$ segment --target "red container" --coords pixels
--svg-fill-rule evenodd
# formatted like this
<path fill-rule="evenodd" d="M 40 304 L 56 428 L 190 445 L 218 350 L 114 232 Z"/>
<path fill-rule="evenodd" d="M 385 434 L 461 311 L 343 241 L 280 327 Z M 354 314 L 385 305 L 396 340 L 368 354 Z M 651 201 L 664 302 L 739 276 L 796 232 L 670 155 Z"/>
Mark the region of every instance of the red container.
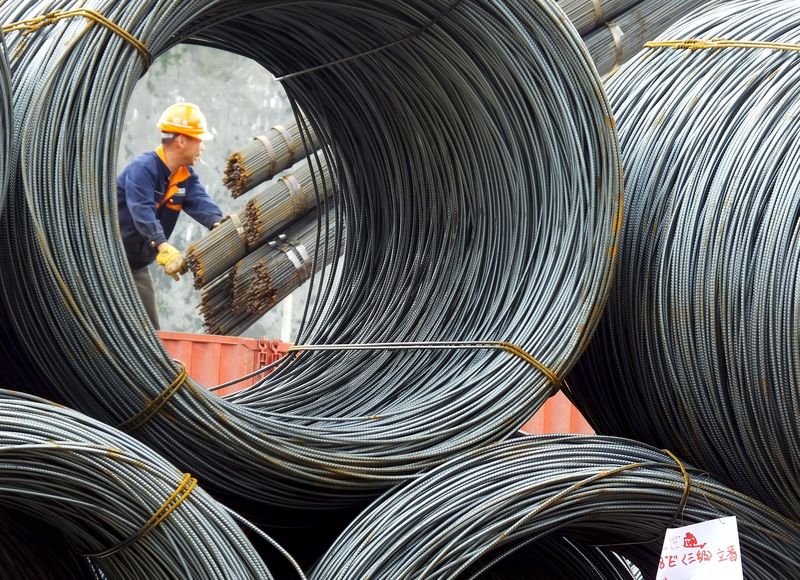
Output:
<path fill-rule="evenodd" d="M 546 401 L 540 410 L 521 428 L 522 432 L 530 434 L 552 434 L 561 433 L 594 434 L 594 430 L 578 410 L 561 391 Z"/>
<path fill-rule="evenodd" d="M 197 383 L 206 387 L 212 387 L 246 375 L 275 361 L 285 354 L 291 345 L 275 339 L 260 339 L 160 331 L 159 335 L 166 349 L 172 357 L 181 361 L 186 367 L 189 374 Z M 560 391 L 548 400 L 540 410 L 522 427 L 521 431 L 532 434 L 561 433 L 594 434 L 592 428 L 579 412 Z M 255 377 L 216 391 L 220 395 L 235 392 L 249 386 L 271 371 L 267 371 Z"/>
<path fill-rule="evenodd" d="M 182 362 L 186 367 L 189 374 L 197 383 L 206 387 L 212 387 L 243 376 L 277 360 L 286 353 L 291 345 L 275 339 L 257 339 L 238 337 L 184 333 L 167 331 L 159 331 L 158 333 L 166 349 L 172 357 Z M 216 391 L 220 395 L 238 391 L 250 385 L 270 372 L 266 371 L 255 377 Z"/>

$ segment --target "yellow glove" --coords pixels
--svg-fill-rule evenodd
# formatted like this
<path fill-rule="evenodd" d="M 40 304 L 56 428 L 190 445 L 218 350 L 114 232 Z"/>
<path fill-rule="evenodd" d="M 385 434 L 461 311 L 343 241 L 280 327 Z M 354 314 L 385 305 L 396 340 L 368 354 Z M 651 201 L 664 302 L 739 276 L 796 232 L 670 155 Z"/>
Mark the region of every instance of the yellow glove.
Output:
<path fill-rule="evenodd" d="M 165 273 L 177 281 L 180 277 L 179 274 L 187 273 L 188 269 L 186 261 L 182 253 L 170 244 L 165 244 L 156 256 L 157 263 L 163 267 Z"/>

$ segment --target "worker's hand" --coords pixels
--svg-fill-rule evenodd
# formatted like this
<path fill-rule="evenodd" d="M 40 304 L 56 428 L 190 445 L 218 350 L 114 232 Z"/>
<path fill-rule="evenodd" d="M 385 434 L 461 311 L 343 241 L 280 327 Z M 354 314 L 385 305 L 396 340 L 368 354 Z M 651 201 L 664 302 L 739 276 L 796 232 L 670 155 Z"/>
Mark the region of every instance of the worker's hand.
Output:
<path fill-rule="evenodd" d="M 162 266 L 165 273 L 177 281 L 180 277 L 179 274 L 187 273 L 188 269 L 186 261 L 182 253 L 173 246 L 167 243 L 162 243 L 159 247 L 159 252 L 156 259 L 158 264 Z"/>
<path fill-rule="evenodd" d="M 213 224 L 211 228 L 212 231 L 216 229 L 222 223 L 219 221 Z"/>

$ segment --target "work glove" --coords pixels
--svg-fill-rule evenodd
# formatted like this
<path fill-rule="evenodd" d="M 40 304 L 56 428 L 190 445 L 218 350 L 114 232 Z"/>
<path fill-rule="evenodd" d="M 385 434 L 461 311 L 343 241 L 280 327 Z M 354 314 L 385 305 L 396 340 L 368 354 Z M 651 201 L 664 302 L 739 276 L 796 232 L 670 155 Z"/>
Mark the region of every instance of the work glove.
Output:
<path fill-rule="evenodd" d="M 157 254 L 157 263 L 163 267 L 165 273 L 170 276 L 176 281 L 180 279 L 179 274 L 187 273 L 188 269 L 186 261 L 181 252 L 170 244 L 166 244 L 162 250 Z"/>

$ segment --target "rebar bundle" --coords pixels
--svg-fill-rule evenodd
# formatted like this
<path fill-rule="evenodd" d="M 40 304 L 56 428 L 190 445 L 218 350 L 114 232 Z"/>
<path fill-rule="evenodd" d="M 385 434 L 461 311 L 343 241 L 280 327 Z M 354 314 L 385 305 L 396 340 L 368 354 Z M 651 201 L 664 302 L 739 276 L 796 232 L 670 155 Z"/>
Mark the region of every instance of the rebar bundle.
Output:
<path fill-rule="evenodd" d="M 736 516 L 740 543 L 740 557 L 745 578 L 755 580 L 767 578 L 795 579 L 800 568 L 800 525 L 763 504 L 716 482 L 708 475 L 655 448 L 622 438 L 556 435 L 527 437 L 467 453 L 387 493 L 365 510 L 346 529 L 314 568 L 311 577 L 327 580 L 357 578 L 481 578 L 506 554 L 535 548 L 535 544 L 545 537 L 573 539 L 584 546 L 599 545 L 602 552 L 614 551 L 632 561 L 648 579 L 655 577 L 666 529 L 726 516 Z M 525 571 L 527 577 L 539 577 L 535 568 Z M 559 549 L 556 541 L 549 546 Z"/>
<path fill-rule="evenodd" d="M 90 418 L 38 398 L 0 389 L 0 505 L 44 522 L 61 531 L 78 557 L 89 558 L 106 578 L 271 578 L 268 570 L 229 512 L 198 487 L 196 479 L 180 472 L 159 455 L 124 433 Z"/>
<path fill-rule="evenodd" d="M 294 222 L 270 242 L 249 254 L 235 265 L 227 276 L 211 284 L 204 291 L 200 307 L 206 330 L 211 334 L 238 335 L 255 323 L 266 313 L 309 279 L 313 273 L 332 263 L 336 257 L 339 235 L 333 211 L 329 211 L 321 222 L 325 224 L 321 232 L 318 223 L 321 219 L 314 211 Z"/>
<path fill-rule="evenodd" d="M 290 172 L 259 190 L 247 203 L 242 221 L 249 248 L 256 249 L 279 233 L 280 228 L 314 210 L 318 204 L 335 194 L 336 187 L 324 155 L 317 155 L 312 160 L 299 163 Z"/>
<path fill-rule="evenodd" d="M 615 289 L 598 335 L 570 378 L 571 396 L 598 432 L 627 436 L 672 449 L 728 484 L 764 501 L 792 518 L 800 519 L 800 338 L 797 332 L 800 301 L 796 292 L 800 259 L 798 235 L 800 159 L 797 153 L 800 107 L 799 71 L 800 15 L 795 1 L 733 1 L 700 12 L 665 32 L 657 43 L 619 71 L 607 85 L 617 112 L 626 170 L 626 209 Z"/>
<path fill-rule="evenodd" d="M 230 216 L 217 228 L 189 246 L 186 251 L 187 264 L 194 275 L 194 286 L 200 288 L 225 273 L 248 254 L 279 234 L 281 229 L 315 209 L 317 205 L 336 192 L 324 154 L 314 157 L 313 166 L 306 162 L 298 163 L 290 172 L 273 182 L 258 188 L 258 192 L 248 203 L 243 216 L 236 215 Z"/>
<path fill-rule="evenodd" d="M 621 204 L 621 174 L 613 119 L 601 82 L 577 34 L 553 1 L 403 0 L 298 2 L 278 0 L 95 1 L 90 11 L 80 2 L 0 4 L 0 22 L 13 23 L 44 16 L 8 35 L 14 100 L 16 164 L 0 234 L 0 284 L 7 323 L 0 331 L 31 360 L 29 386 L 108 423 L 121 425 L 195 474 L 207 488 L 274 506 L 326 509 L 358 503 L 455 455 L 512 434 L 555 390 L 589 340 L 608 294 Z M 153 331 L 133 285 L 117 227 L 114 183 L 125 102 L 150 60 L 182 40 L 204 44 L 248 56 L 279 76 L 296 110 L 302 110 L 323 144 L 336 190 L 335 221 L 348 236 L 344 253 L 341 232 L 332 245 L 342 260 L 340 285 L 326 268 L 309 282 L 310 297 L 297 342 L 308 345 L 361 345 L 362 351 L 308 352 L 292 357 L 234 403 L 197 387 L 168 355 Z"/>
<path fill-rule="evenodd" d="M 585 42 L 599 73 L 603 75 L 614 72 L 618 67 L 640 52 L 645 42 L 654 38 L 660 34 L 668 27 L 702 5 L 708 5 L 710 0 L 672 0 L 668 2 L 661 0 L 642 0 L 596 30 L 584 35 Z"/>
<path fill-rule="evenodd" d="M 224 172 L 223 183 L 230 191 L 232 197 L 237 198 L 261 183 L 270 179 L 285 169 L 305 158 L 309 153 L 319 149 L 320 144 L 313 129 L 306 129 L 306 135 L 301 134 L 301 127 L 293 121 L 272 127 L 266 135 L 256 137 L 245 146 L 229 155 Z M 303 127 L 308 127 L 306 122 Z"/>

